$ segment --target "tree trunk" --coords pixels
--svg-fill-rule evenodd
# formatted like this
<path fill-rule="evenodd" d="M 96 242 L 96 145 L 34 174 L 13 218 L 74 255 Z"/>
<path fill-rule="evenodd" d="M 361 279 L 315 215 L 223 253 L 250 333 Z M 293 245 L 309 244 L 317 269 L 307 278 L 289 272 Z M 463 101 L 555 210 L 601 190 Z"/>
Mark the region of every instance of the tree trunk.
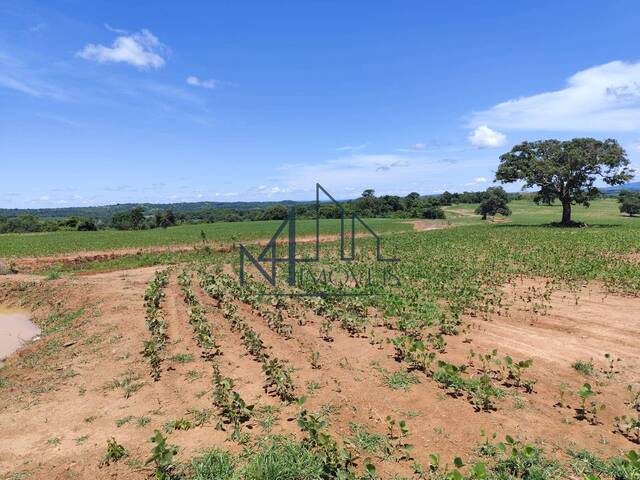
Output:
<path fill-rule="evenodd" d="M 487 215 L 485 212 L 482 216 L 482 220 L 487 220 Z"/>
<path fill-rule="evenodd" d="M 562 204 L 563 208 L 562 219 L 562 225 L 567 226 L 571 225 L 571 202 L 563 202 Z"/>

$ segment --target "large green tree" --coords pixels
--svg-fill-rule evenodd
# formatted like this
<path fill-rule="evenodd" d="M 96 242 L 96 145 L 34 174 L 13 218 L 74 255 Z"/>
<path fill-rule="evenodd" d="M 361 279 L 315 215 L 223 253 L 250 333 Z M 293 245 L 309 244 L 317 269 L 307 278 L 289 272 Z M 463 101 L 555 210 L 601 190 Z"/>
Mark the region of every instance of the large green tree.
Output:
<path fill-rule="evenodd" d="M 568 141 L 548 140 L 524 142 L 513 147 L 511 151 L 502 155 L 495 179 L 504 183 L 524 181 L 523 188 L 539 187 L 536 200 L 549 202 L 558 199 L 563 206 L 562 225 L 571 225 L 571 205 L 580 204 L 589 207 L 589 201 L 598 195 L 599 191 L 594 184 L 599 179 L 610 185 L 623 184 L 633 178 L 626 152 L 614 139 L 599 141 L 592 138 L 576 138 Z"/>

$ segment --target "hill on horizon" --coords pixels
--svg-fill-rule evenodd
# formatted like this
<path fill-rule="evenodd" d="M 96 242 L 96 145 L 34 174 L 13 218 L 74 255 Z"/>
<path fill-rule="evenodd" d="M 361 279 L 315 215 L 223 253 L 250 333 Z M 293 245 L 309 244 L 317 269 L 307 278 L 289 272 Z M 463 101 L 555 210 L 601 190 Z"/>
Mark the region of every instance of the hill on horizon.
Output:
<path fill-rule="evenodd" d="M 310 200 L 297 201 L 289 200 L 280 201 L 251 201 L 217 202 L 208 201 L 194 202 L 156 203 L 143 202 L 139 203 L 122 203 L 98 206 L 74 207 L 26 208 L 0 208 L 0 217 L 15 217 L 21 215 L 31 215 L 44 219 L 59 219 L 72 216 L 83 217 L 90 217 L 105 221 L 110 219 L 114 213 L 129 211 L 135 207 L 140 206 L 144 207 L 147 213 L 153 213 L 157 211 L 171 210 L 175 213 L 190 213 L 206 209 L 233 209 L 243 211 L 266 208 L 275 205 L 306 205 L 314 202 Z M 601 192 L 607 194 L 615 194 L 622 190 L 640 191 L 640 181 L 618 186 L 600 188 Z M 432 195 L 422 195 L 423 198 L 438 196 L 436 193 Z M 342 199 L 341 202 L 348 202 L 353 199 Z"/>

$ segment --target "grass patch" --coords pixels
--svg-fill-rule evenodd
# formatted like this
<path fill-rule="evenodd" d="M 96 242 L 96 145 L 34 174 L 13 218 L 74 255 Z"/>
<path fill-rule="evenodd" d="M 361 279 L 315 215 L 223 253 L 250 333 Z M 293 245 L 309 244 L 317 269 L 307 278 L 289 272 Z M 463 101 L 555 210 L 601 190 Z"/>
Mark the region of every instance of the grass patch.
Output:
<path fill-rule="evenodd" d="M 68 327 L 72 322 L 83 314 L 85 310 L 83 307 L 74 312 L 67 312 L 57 311 L 51 312 L 41 325 L 42 337 L 59 331 Z"/>
<path fill-rule="evenodd" d="M 272 428 L 277 424 L 279 420 L 280 408 L 276 406 L 272 405 L 262 405 L 257 409 L 256 414 L 256 418 L 261 429 L 267 433 L 271 432 Z"/>
<path fill-rule="evenodd" d="M 192 382 L 199 379 L 203 377 L 203 372 L 201 372 L 193 370 L 190 370 L 185 373 L 185 378 L 188 382 Z"/>
<path fill-rule="evenodd" d="M 249 461 L 242 467 L 240 478 L 247 480 L 319 480 L 325 477 L 324 473 L 326 458 L 322 453 L 313 451 L 292 439 L 281 437 L 272 437 L 260 441 L 254 450 L 250 454 Z"/>
<path fill-rule="evenodd" d="M 202 456 L 193 459 L 191 464 L 193 471 L 192 480 L 225 480 L 234 478 L 236 466 L 235 460 L 228 452 L 218 449 L 214 449 L 205 452 Z"/>
<path fill-rule="evenodd" d="M 22 365 L 28 368 L 33 368 L 40 364 L 44 360 L 58 353 L 62 349 L 62 344 L 57 340 L 49 340 L 36 350 L 28 353 L 21 357 L 21 361 Z"/>
<path fill-rule="evenodd" d="M 593 478 L 611 478 L 617 480 L 635 480 L 640 479 L 640 455 L 632 451 L 628 452 L 624 457 L 613 457 L 606 460 L 600 458 L 585 450 L 568 452 L 572 458 L 570 464 L 572 469 L 576 474 L 588 479 Z"/>
<path fill-rule="evenodd" d="M 594 373 L 594 365 L 592 360 L 586 361 L 578 360 L 572 364 L 572 368 L 573 368 L 577 371 L 586 376 L 592 376 Z"/>
<path fill-rule="evenodd" d="M 182 364 L 193 362 L 194 358 L 192 354 L 183 353 L 179 353 L 170 357 L 170 360 Z"/>
<path fill-rule="evenodd" d="M 141 376 L 129 369 L 122 373 L 121 373 L 119 377 L 106 384 L 104 388 L 110 390 L 121 389 L 123 394 L 124 398 L 129 398 L 142 387 L 146 383 L 139 381 Z"/>
<path fill-rule="evenodd" d="M 352 435 L 348 437 L 349 442 L 360 452 L 367 452 L 382 457 L 387 457 L 391 449 L 390 447 L 388 438 L 384 435 L 376 432 L 369 431 L 366 425 L 354 423 L 350 423 L 349 427 Z"/>
<path fill-rule="evenodd" d="M 137 418 L 136 423 L 138 427 L 141 427 L 145 426 L 151 422 L 151 418 L 147 416 L 141 416 Z"/>
<path fill-rule="evenodd" d="M 406 391 L 410 390 L 411 386 L 421 383 L 419 379 L 415 374 L 409 372 L 403 371 L 391 372 L 383 371 L 383 384 L 389 388 L 396 390 L 401 390 Z"/>
<path fill-rule="evenodd" d="M 197 427 L 209 423 L 212 417 L 213 413 L 211 409 L 200 409 L 202 410 L 195 409 L 191 409 L 186 412 L 190 417 L 192 426 Z"/>
<path fill-rule="evenodd" d="M 116 422 L 115 422 L 117 427 L 119 428 L 127 424 L 128 424 L 132 423 L 135 417 L 130 415 L 116 420 Z"/>

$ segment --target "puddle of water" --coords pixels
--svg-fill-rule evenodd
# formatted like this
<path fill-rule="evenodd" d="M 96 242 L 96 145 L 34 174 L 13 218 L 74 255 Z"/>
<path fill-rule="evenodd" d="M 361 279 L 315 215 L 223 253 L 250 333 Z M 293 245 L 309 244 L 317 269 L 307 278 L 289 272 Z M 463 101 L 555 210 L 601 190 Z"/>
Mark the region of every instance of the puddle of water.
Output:
<path fill-rule="evenodd" d="M 16 309 L 8 309 L 0 306 L 0 360 L 4 359 L 17 350 L 25 343 L 40 334 L 40 329 L 30 320 L 31 316 L 28 312 Z"/>

